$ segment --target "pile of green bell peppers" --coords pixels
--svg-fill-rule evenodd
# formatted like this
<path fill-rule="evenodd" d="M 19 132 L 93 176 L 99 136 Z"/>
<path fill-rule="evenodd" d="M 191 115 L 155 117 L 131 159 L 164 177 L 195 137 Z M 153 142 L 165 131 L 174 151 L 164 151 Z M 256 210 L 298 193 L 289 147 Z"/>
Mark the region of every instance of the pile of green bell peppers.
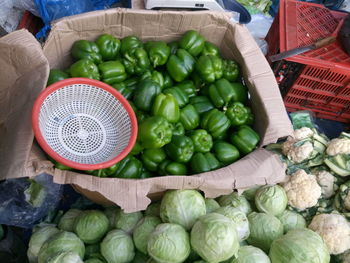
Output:
<path fill-rule="evenodd" d="M 74 62 L 67 70 L 51 69 L 47 85 L 72 77 L 84 77 L 102 81 L 110 85 L 123 95 L 130 103 L 137 116 L 138 124 L 138 136 L 136 144 L 127 157 L 109 168 L 84 172 L 92 175 L 102 177 L 115 177 L 129 179 L 136 179 L 167 175 L 188 175 L 211 171 L 231 164 L 254 150 L 260 141 L 259 134 L 253 129 L 254 117 L 250 105 L 248 90 L 241 81 L 239 65 L 235 61 L 222 58 L 219 47 L 208 41 L 198 31 L 190 30 L 179 39 L 170 43 L 162 41 L 152 41 L 144 42 L 136 36 L 132 35 L 119 39 L 109 34 L 100 35 L 95 41 L 87 40 L 79 40 L 73 43 L 71 53 Z M 71 169 L 56 162 L 56 167 L 60 169 Z"/>

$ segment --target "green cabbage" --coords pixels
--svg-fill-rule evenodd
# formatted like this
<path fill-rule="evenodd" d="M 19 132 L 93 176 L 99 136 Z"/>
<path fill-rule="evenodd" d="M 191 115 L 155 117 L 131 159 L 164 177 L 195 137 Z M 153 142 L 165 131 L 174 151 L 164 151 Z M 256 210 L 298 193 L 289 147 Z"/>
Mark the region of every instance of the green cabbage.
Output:
<path fill-rule="evenodd" d="M 326 245 L 320 236 L 316 233 L 311 230 L 307 229 L 295 229 L 290 231 L 286 234 L 274 240 L 272 243 L 269 255 L 272 263 L 285 263 L 289 262 L 298 263 L 330 263 L 330 255 Z"/>
<path fill-rule="evenodd" d="M 73 252 L 63 252 L 61 253 L 60 253 L 55 256 L 54 256 L 47 261 L 47 263 L 84 263 L 81 259 L 79 255 L 77 253 Z"/>
<path fill-rule="evenodd" d="M 151 203 L 147 208 L 145 212 L 145 216 L 153 216 L 160 217 L 160 202 L 154 202 L 156 203 Z"/>
<path fill-rule="evenodd" d="M 104 213 L 107 217 L 109 221 L 109 226 L 108 231 L 114 229 L 117 215 L 120 209 L 119 207 L 107 207 L 104 211 Z"/>
<path fill-rule="evenodd" d="M 249 202 L 248 201 L 243 195 L 239 196 L 237 192 L 234 192 L 229 195 L 225 195 L 221 196 L 218 200 L 218 202 L 220 205 L 221 206 L 231 206 L 238 209 L 243 212 L 247 215 L 252 212 L 252 209 Z"/>
<path fill-rule="evenodd" d="M 163 222 L 171 223 L 175 223 L 183 226 L 186 230 L 190 230 L 193 225 L 197 219 L 201 216 L 206 214 L 206 206 L 205 201 L 203 197 L 198 191 L 194 190 L 172 190 L 166 192 L 162 200 L 160 210 L 160 216 Z"/>
<path fill-rule="evenodd" d="M 101 240 L 108 230 L 109 225 L 109 221 L 105 214 L 98 210 L 85 210 L 76 218 L 75 222 L 74 231 L 84 243 L 88 244 L 92 244 L 96 243 Z"/>
<path fill-rule="evenodd" d="M 121 210 L 120 209 L 117 213 L 115 224 L 115 228 L 120 229 L 128 233 L 132 233 L 136 225 L 142 217 L 143 217 L 141 212 L 126 213 Z"/>
<path fill-rule="evenodd" d="M 153 216 L 147 216 L 145 217 L 139 221 L 134 230 L 133 234 L 133 238 L 135 246 L 138 250 L 145 254 L 147 254 L 147 244 L 149 236 L 154 230 L 155 229 L 157 225 L 161 224 L 161 220 L 157 217 Z"/>
<path fill-rule="evenodd" d="M 74 231 L 74 228 L 75 220 L 77 217 L 82 211 L 78 209 L 69 209 L 62 217 L 59 222 L 58 224 L 58 228 L 65 231 L 72 232 Z"/>
<path fill-rule="evenodd" d="M 232 256 L 237 254 L 239 247 L 239 241 L 236 229 L 236 225 L 232 220 L 225 216 L 217 213 L 211 213 L 206 215 L 199 218 L 194 225 L 191 231 L 191 244 L 194 251 L 199 254 L 201 258 L 209 262 L 215 263 L 227 260 L 231 258 Z"/>
<path fill-rule="evenodd" d="M 106 259 L 108 263 L 126 263 L 132 261 L 135 255 L 134 246 L 132 239 L 129 234 L 122 230 L 113 230 L 109 232 L 100 244 L 102 256 Z"/>
<path fill-rule="evenodd" d="M 91 258 L 83 262 L 86 263 L 105 263 L 105 261 L 103 261 L 97 258 Z"/>
<path fill-rule="evenodd" d="M 136 249 L 134 260 L 133 258 L 132 263 L 146 263 L 146 262 L 148 263 L 149 257 L 149 256 L 144 254 L 137 250 Z"/>
<path fill-rule="evenodd" d="M 100 255 L 100 243 L 96 243 L 96 244 L 87 245 L 85 248 L 85 252 L 84 259 L 90 259 L 88 258 L 99 257 Z"/>
<path fill-rule="evenodd" d="M 219 208 L 220 208 L 220 204 L 219 206 L 218 202 L 211 198 L 206 198 L 205 201 L 206 209 L 206 213 L 208 214 L 213 212 Z"/>
<path fill-rule="evenodd" d="M 39 252 L 38 259 L 38 263 L 47 263 L 47 260 L 59 253 L 64 252 L 73 252 L 78 254 L 83 259 L 85 252 L 85 248 L 84 244 L 74 233 L 63 231 L 59 231 L 59 232 L 51 236 L 51 238 L 45 242 L 45 243 L 41 248 Z"/>
<path fill-rule="evenodd" d="M 261 249 L 267 253 L 269 250 L 272 242 L 277 238 L 283 235 L 283 226 L 279 219 L 272 215 L 263 213 L 258 213 L 254 212 L 247 216 L 249 221 L 250 227 L 250 235 L 247 240 L 248 243 Z"/>
<path fill-rule="evenodd" d="M 184 262 L 190 253 L 190 246 L 189 235 L 186 231 L 181 225 L 168 223 L 164 223 L 158 225 L 155 229 L 150 235 L 148 241 L 148 253 L 153 259 L 159 263 L 179 263 Z"/>
<path fill-rule="evenodd" d="M 282 224 L 283 224 L 284 232 L 285 233 L 293 229 L 298 229 L 307 227 L 306 226 L 306 222 L 304 218 L 299 214 L 295 212 L 287 210 L 286 210 L 278 217 Z"/>
<path fill-rule="evenodd" d="M 282 186 L 276 185 L 267 185 L 262 187 L 256 192 L 255 199 L 255 203 L 256 207 L 260 212 L 264 212 L 272 215 L 277 216 L 283 213 L 287 206 L 288 201 L 287 196 L 285 191 Z"/>
<path fill-rule="evenodd" d="M 59 232 L 59 231 L 55 226 L 49 225 L 47 226 L 41 227 L 36 230 L 32 235 L 29 242 L 27 253 L 28 258 L 30 263 L 34 263 L 37 262 L 39 252 L 44 243 L 55 234 Z"/>
<path fill-rule="evenodd" d="M 258 186 L 254 186 L 256 187 L 252 187 L 248 189 L 243 192 L 243 196 L 249 201 L 254 201 L 255 197 L 255 195 L 257 191 L 260 187 Z"/>
<path fill-rule="evenodd" d="M 244 246 L 239 249 L 237 258 L 230 262 L 233 263 L 271 263 L 271 262 L 269 258 L 261 249 L 251 246 Z"/>
<path fill-rule="evenodd" d="M 236 229 L 238 236 L 240 242 L 246 239 L 247 239 L 250 234 L 249 224 L 246 214 L 236 208 L 234 208 L 230 206 L 225 206 L 227 207 L 222 207 L 216 210 L 215 213 L 218 213 L 223 215 L 229 218 L 235 223 Z"/>

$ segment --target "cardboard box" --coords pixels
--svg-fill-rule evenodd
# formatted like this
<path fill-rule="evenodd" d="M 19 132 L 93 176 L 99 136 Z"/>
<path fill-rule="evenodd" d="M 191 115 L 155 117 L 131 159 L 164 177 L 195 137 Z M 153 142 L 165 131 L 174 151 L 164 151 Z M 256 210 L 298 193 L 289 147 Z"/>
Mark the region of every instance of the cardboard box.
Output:
<path fill-rule="evenodd" d="M 119 205 L 127 212 L 142 210 L 151 202 L 150 197 L 169 189 L 178 189 L 189 188 L 202 190 L 207 197 L 214 197 L 254 185 L 273 184 L 285 180 L 285 167 L 276 155 L 261 148 L 257 150 L 231 165 L 211 172 L 190 176 L 166 176 L 139 180 L 97 177 L 53 169 L 52 165 L 34 142 L 30 119 L 31 107 L 37 95 L 45 86 L 49 67 L 64 69 L 71 65 L 70 49 L 74 41 L 81 39 L 94 40 L 102 33 L 109 33 L 119 38 L 131 35 L 136 35 L 145 41 L 152 40 L 160 40 L 171 41 L 179 39 L 185 32 L 191 29 L 197 30 L 208 40 L 219 46 L 224 58 L 236 60 L 241 66 L 242 72 L 250 93 L 253 110 L 256 116 L 256 128 L 262 139 L 260 147 L 292 133 L 292 127 L 287 115 L 273 74 L 266 60 L 245 26 L 231 23 L 230 14 L 225 12 L 211 12 L 207 11 L 189 12 L 150 11 L 123 9 L 111 9 L 104 11 L 92 12 L 63 19 L 56 22 L 42 50 L 34 38 L 27 31 L 18 31 L 0 39 L 0 63 L 1 67 L 0 78 L 3 82 L 0 86 L 1 97 L 0 120 L 0 161 L 1 179 L 36 175 L 43 172 L 53 175 L 55 183 L 72 184 L 81 192 L 95 201 L 102 203 L 113 202 Z"/>

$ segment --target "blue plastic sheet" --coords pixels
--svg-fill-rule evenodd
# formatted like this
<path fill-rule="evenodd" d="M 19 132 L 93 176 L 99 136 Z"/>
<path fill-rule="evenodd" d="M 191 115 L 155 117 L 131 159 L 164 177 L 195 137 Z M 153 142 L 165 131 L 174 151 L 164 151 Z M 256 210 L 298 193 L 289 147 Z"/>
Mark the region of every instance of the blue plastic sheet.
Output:
<path fill-rule="evenodd" d="M 50 22 L 63 17 L 74 15 L 91 11 L 100 10 L 110 8 L 114 4 L 121 0 L 35 0 L 35 4 L 42 19 L 45 25 L 39 32 L 37 35 L 37 38 L 44 38 L 50 28 Z"/>

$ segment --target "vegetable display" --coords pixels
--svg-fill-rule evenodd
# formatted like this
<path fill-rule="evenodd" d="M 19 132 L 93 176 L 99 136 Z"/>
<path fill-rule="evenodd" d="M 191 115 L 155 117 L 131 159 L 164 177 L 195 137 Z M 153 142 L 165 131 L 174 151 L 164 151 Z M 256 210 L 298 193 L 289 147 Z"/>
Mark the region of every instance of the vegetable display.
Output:
<path fill-rule="evenodd" d="M 271 263 L 294 262 L 299 263 L 310 262 L 314 263 L 347 262 L 341 260 L 348 257 L 350 249 L 350 225 L 345 215 L 335 211 L 316 215 L 310 220 L 304 213 L 296 211 L 291 205 L 285 206 L 289 201 L 284 193 L 283 184 L 256 187 L 246 190 L 241 196 L 236 192 L 213 199 L 205 198 L 198 190 L 168 190 L 159 201 L 151 203 L 145 211 L 126 213 L 117 207 L 100 208 L 93 204 L 93 210 L 88 207 L 84 210 L 70 209 L 62 216 L 57 225 L 37 225 L 29 243 L 28 256 L 31 263 L 70 261 L 75 262 L 100 262 L 104 263 L 151 262 L 214 262 L 249 263 L 254 262 Z M 85 228 L 75 226 L 71 232 L 62 230 L 63 222 L 75 217 L 74 225 L 85 225 Z M 101 233 L 95 243 L 91 244 L 90 239 L 81 240 L 80 237 L 95 235 Z M 110 228 L 105 232 L 105 218 L 108 218 Z M 266 207 L 275 207 L 279 209 L 277 214 Z M 260 209 L 255 204 L 262 202 Z M 248 192 L 249 200 L 244 197 Z"/>
<path fill-rule="evenodd" d="M 85 77 L 105 82 L 122 94 L 130 103 L 136 115 L 139 127 L 137 141 L 130 154 L 121 161 L 106 169 L 90 171 L 77 171 L 100 177 L 114 177 L 128 179 L 137 179 L 167 175 L 188 175 L 211 171 L 231 164 L 253 151 L 258 145 L 261 136 L 252 128 L 254 119 L 248 98 L 248 89 L 243 85 L 239 65 L 234 61 L 221 58 L 219 47 L 208 41 L 197 31 L 191 30 L 186 32 L 175 42 L 153 41 L 143 42 L 136 36 L 129 36 L 119 39 L 109 34 L 102 34 L 95 41 L 79 40 L 72 43 L 71 54 L 74 62 L 67 70 L 51 69 L 47 85 L 72 77 Z M 71 169 L 54 162 L 57 169 Z"/>

